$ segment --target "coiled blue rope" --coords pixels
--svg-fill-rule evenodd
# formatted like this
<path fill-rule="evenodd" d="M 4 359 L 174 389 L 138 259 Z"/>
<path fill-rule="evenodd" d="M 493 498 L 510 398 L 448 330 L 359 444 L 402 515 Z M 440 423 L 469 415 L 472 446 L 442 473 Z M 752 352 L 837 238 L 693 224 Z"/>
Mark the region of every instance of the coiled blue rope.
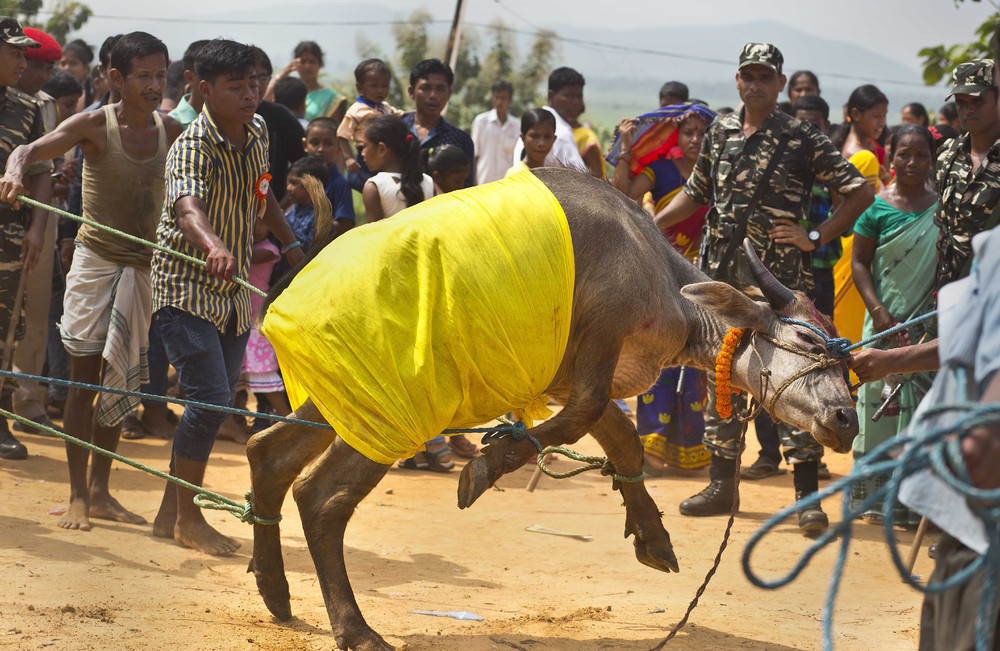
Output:
<path fill-rule="evenodd" d="M 756 586 L 767 589 L 777 589 L 794 581 L 817 553 L 840 535 L 841 543 L 823 612 L 823 649 L 832 651 L 832 620 L 835 601 L 843 574 L 855 520 L 879 502 L 883 505 L 883 526 L 892 559 L 904 582 L 924 593 L 936 593 L 951 589 L 966 582 L 978 571 L 985 570 L 984 587 L 976 618 L 975 633 L 977 651 L 986 651 L 991 647 L 996 620 L 998 589 L 1000 585 L 1000 489 L 984 490 L 973 486 L 961 452 L 961 441 L 976 427 L 1000 423 L 1000 404 L 960 403 L 935 407 L 927 411 L 925 417 L 953 411 L 967 412 L 959 423 L 937 428 L 923 434 L 904 434 L 885 442 L 855 462 L 852 473 L 775 514 L 750 538 L 743 552 L 742 564 L 745 575 Z M 913 473 L 929 468 L 967 499 L 971 510 L 982 519 L 989 542 L 988 551 L 964 569 L 943 582 L 921 585 L 910 576 L 899 552 L 894 525 L 893 505 L 897 502 L 902 481 Z M 787 574 L 775 580 L 766 580 L 758 576 L 751 567 L 750 558 L 757 544 L 784 520 L 802 510 L 816 505 L 837 492 L 843 493 L 842 521 L 824 532 L 806 551 Z M 854 483 L 890 474 L 890 480 L 852 510 L 849 506 Z"/>
<path fill-rule="evenodd" d="M 829 353 L 837 358 L 844 359 L 849 358 L 850 352 L 864 347 L 875 341 L 893 334 L 921 322 L 937 316 L 937 309 L 907 321 L 874 335 L 855 344 L 851 343 L 849 339 L 841 337 L 834 338 L 829 336 L 816 326 L 807 322 L 788 317 L 778 317 L 782 322 L 806 327 L 824 339 Z"/>

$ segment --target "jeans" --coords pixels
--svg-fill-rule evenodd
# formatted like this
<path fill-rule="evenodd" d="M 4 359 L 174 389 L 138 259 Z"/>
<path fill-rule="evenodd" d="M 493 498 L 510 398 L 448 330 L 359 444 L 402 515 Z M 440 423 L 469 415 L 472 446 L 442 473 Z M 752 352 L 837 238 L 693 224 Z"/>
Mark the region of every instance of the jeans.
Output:
<path fill-rule="evenodd" d="M 168 380 L 169 362 L 160 330 L 156 319 L 152 319 L 150 324 L 148 353 L 149 383 L 142 385 L 141 392 L 159 396 L 166 396 Z M 151 405 L 160 405 L 164 403 L 144 400 L 141 402 L 145 408 Z"/>
<path fill-rule="evenodd" d="M 234 313 L 223 334 L 213 323 L 173 307 L 167 306 L 157 311 L 155 316 L 169 361 L 178 372 L 179 383 L 187 399 L 213 405 L 230 407 L 234 404 L 236 386 L 240 373 L 250 329 L 240 334 L 234 334 L 236 318 Z M 173 455 L 190 461 L 207 462 L 220 426 L 227 416 L 224 412 L 189 406 L 185 410 L 177 429 L 173 444 Z"/>

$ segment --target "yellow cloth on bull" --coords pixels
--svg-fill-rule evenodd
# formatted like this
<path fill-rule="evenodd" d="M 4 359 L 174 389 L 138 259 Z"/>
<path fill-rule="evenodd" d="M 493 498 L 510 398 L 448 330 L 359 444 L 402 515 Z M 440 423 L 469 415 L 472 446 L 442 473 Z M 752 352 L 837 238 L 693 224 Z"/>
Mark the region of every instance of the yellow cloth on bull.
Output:
<path fill-rule="evenodd" d="M 564 212 L 553 194 L 529 171 L 492 183 L 432 198 L 382 221 L 352 229 L 329 245 L 307 265 L 269 307 L 261 329 L 275 349 L 291 401 L 296 408 L 309 397 L 343 440 L 372 461 L 387 464 L 409 455 L 444 430 L 480 425 L 514 408 L 524 408 L 533 417 L 542 418 L 548 413 L 541 396 L 556 374 L 568 341 L 575 273 L 572 240 Z"/>

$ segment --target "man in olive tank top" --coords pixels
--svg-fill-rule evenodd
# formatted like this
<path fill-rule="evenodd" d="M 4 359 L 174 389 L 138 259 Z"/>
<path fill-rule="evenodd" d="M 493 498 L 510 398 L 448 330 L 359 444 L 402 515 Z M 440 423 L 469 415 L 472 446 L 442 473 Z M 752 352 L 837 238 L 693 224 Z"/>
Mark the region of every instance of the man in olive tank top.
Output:
<path fill-rule="evenodd" d="M 99 110 L 77 114 L 32 144 L 14 150 L 0 184 L 0 199 L 14 203 L 23 190 L 24 173 L 35 161 L 48 160 L 78 145 L 84 153 L 83 180 L 83 217 L 146 240 L 154 240 L 164 197 L 164 173 L 167 150 L 184 128 L 175 120 L 156 112 L 165 89 L 168 52 L 162 41 L 141 31 L 123 35 L 111 51 L 109 80 L 122 99 Z M 153 250 L 86 223 L 80 229 L 64 298 L 64 314 L 59 327 L 64 345 L 71 356 L 71 380 L 136 391 L 148 374 L 145 360 L 151 311 L 150 263 Z M 71 494 L 69 511 L 58 521 L 62 528 L 90 530 L 90 517 L 140 524 L 146 520 L 122 507 L 109 493 L 110 458 L 95 455 L 87 478 L 89 451 L 67 443 Z M 113 451 L 118 446 L 122 418 L 138 404 L 138 400 L 102 392 L 95 408 L 93 391 L 70 388 L 67 398 L 64 421 L 68 434 Z"/>

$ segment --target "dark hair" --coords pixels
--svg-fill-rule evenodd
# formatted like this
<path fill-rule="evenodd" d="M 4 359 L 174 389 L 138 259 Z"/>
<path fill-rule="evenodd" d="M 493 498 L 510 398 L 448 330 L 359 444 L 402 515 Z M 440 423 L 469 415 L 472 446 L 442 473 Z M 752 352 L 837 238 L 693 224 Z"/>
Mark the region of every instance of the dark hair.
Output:
<path fill-rule="evenodd" d="M 167 47 L 161 40 L 145 32 L 135 31 L 124 35 L 118 39 L 110 54 L 111 67 L 120 71 L 123 76 L 128 76 L 136 59 L 159 54 L 164 56 L 165 62 L 169 62 L 169 55 Z"/>
<path fill-rule="evenodd" d="M 534 108 L 524 112 L 521 121 L 521 132 L 522 136 L 538 123 L 551 123 L 555 129 L 556 123 L 555 116 L 549 111 L 543 108 Z"/>
<path fill-rule="evenodd" d="M 918 102 L 913 102 L 904 106 L 902 110 L 908 110 L 916 117 L 922 121 L 922 126 L 927 127 L 929 124 L 929 115 L 924 105 Z"/>
<path fill-rule="evenodd" d="M 910 124 L 903 124 L 895 128 L 893 134 L 892 144 L 888 152 L 889 160 L 894 156 L 896 148 L 903 137 L 914 134 L 918 135 L 925 140 L 933 162 L 936 151 L 936 144 L 933 136 L 927 128 L 920 125 Z"/>
<path fill-rule="evenodd" d="M 846 106 L 847 121 L 839 126 L 829 138 L 838 150 L 842 150 L 852 127 L 850 119 L 851 112 L 856 109 L 861 112 L 882 104 L 888 105 L 888 99 L 875 85 L 868 84 L 857 87 L 850 95 Z"/>
<path fill-rule="evenodd" d="M 321 128 L 336 132 L 339 124 L 331 118 L 327 117 L 318 117 L 310 120 L 305 129 L 305 135 L 308 136 L 309 131 L 315 128 Z"/>
<path fill-rule="evenodd" d="M 250 46 L 254 54 L 256 68 L 259 63 L 261 70 L 257 70 L 258 74 L 262 72 L 266 71 L 267 75 L 271 76 L 273 72 L 273 67 L 269 57 L 265 51 L 254 45 Z"/>
<path fill-rule="evenodd" d="M 491 87 L 491 93 L 507 92 L 510 98 L 513 99 L 514 88 L 512 83 L 503 79 L 501 79 L 494 82 Z"/>
<path fill-rule="evenodd" d="M 827 102 L 819 96 L 815 95 L 805 95 L 796 100 L 792 106 L 793 113 L 801 110 L 808 111 L 817 111 L 821 113 L 824 120 L 829 120 L 829 106 Z"/>
<path fill-rule="evenodd" d="M 107 37 L 102 44 L 99 50 L 99 61 L 100 65 L 104 66 L 106 70 L 110 68 L 110 59 L 112 50 L 117 42 L 124 35 L 120 34 Z"/>
<path fill-rule="evenodd" d="M 304 105 L 308 93 L 308 89 L 305 83 L 300 79 L 296 77 L 287 76 L 277 80 L 274 85 L 274 101 L 294 111 L 299 109 Z"/>
<path fill-rule="evenodd" d="M 661 100 L 669 96 L 679 98 L 679 102 L 687 102 L 689 98 L 689 90 L 687 85 L 681 82 L 675 81 L 671 81 L 663 84 L 659 91 L 659 97 Z"/>
<path fill-rule="evenodd" d="M 947 124 L 941 124 L 933 126 L 934 132 L 939 136 L 935 139 L 938 154 L 941 150 L 948 142 L 948 141 L 961 135 L 959 131 L 953 127 Z"/>
<path fill-rule="evenodd" d="M 211 40 L 203 39 L 191 43 L 184 52 L 182 60 L 183 66 L 183 70 L 195 72 L 196 61 L 201 51 Z"/>
<path fill-rule="evenodd" d="M 166 76 L 166 87 L 163 94 L 177 102 L 183 95 L 185 85 L 184 72 L 184 67 L 182 61 L 173 61 L 168 65 Z"/>
<path fill-rule="evenodd" d="M 356 66 L 354 73 L 355 80 L 359 84 L 363 82 L 366 74 L 371 71 L 381 76 L 392 77 L 387 64 L 383 60 L 375 58 L 370 58 L 362 61 Z"/>
<path fill-rule="evenodd" d="M 452 70 L 449 66 L 437 58 L 424 60 L 415 65 L 410 73 L 409 81 L 411 87 L 415 87 L 417 83 L 420 79 L 428 79 L 431 74 L 439 74 L 443 75 L 449 88 L 454 84 L 454 74 Z"/>
<path fill-rule="evenodd" d="M 72 95 L 83 94 L 83 88 L 79 81 L 70 74 L 58 68 L 53 68 L 47 82 L 42 90 L 51 96 L 56 99 Z"/>
<path fill-rule="evenodd" d="M 320 67 L 324 67 L 324 55 L 323 51 L 317 43 L 313 41 L 302 41 L 296 45 L 293 51 L 293 57 L 298 58 L 304 54 L 310 54 L 317 58 Z"/>
<path fill-rule="evenodd" d="M 566 86 L 573 85 L 585 86 L 585 79 L 579 72 L 574 69 L 567 67 L 561 67 L 553 70 L 548 79 L 548 90 L 551 92 L 557 92 Z"/>
<path fill-rule="evenodd" d="M 778 101 L 776 105 L 778 109 L 787 115 L 794 117 L 793 107 L 791 102 L 787 101 Z"/>
<path fill-rule="evenodd" d="M 195 66 L 195 71 L 199 80 L 214 84 L 219 76 L 229 74 L 244 75 L 255 66 L 255 57 L 250 46 L 230 40 L 222 39 L 215 39 L 205 44 L 198 55 Z"/>
<path fill-rule="evenodd" d="M 93 48 L 84 41 L 80 39 L 75 39 L 65 44 L 62 48 L 63 56 L 67 55 L 75 57 L 88 66 L 93 62 L 94 57 Z"/>
<path fill-rule="evenodd" d="M 793 73 L 789 79 L 788 85 L 790 90 L 791 88 L 800 77 L 807 77 L 819 91 L 820 87 L 818 78 L 814 73 L 808 70 L 800 70 Z"/>
<path fill-rule="evenodd" d="M 306 156 L 295 161 L 290 168 L 289 173 L 300 177 L 308 175 L 315 178 L 325 185 L 330 173 L 330 169 L 323 159 L 317 156 Z"/>
<path fill-rule="evenodd" d="M 939 109 L 939 113 L 944 117 L 946 121 L 951 122 L 959 119 L 956 102 L 952 101 L 946 103 Z"/>
<path fill-rule="evenodd" d="M 468 170 L 471 162 L 466 154 L 456 145 L 446 144 L 425 150 L 423 154 L 423 166 L 427 174 L 438 173 L 444 175 Z"/>
<path fill-rule="evenodd" d="M 401 168 L 400 188 L 408 208 L 426 199 L 421 186 L 423 177 L 420 161 L 420 141 L 412 135 L 402 118 L 394 115 L 378 115 L 367 119 L 365 136 L 372 144 L 383 143 L 395 155 Z"/>

